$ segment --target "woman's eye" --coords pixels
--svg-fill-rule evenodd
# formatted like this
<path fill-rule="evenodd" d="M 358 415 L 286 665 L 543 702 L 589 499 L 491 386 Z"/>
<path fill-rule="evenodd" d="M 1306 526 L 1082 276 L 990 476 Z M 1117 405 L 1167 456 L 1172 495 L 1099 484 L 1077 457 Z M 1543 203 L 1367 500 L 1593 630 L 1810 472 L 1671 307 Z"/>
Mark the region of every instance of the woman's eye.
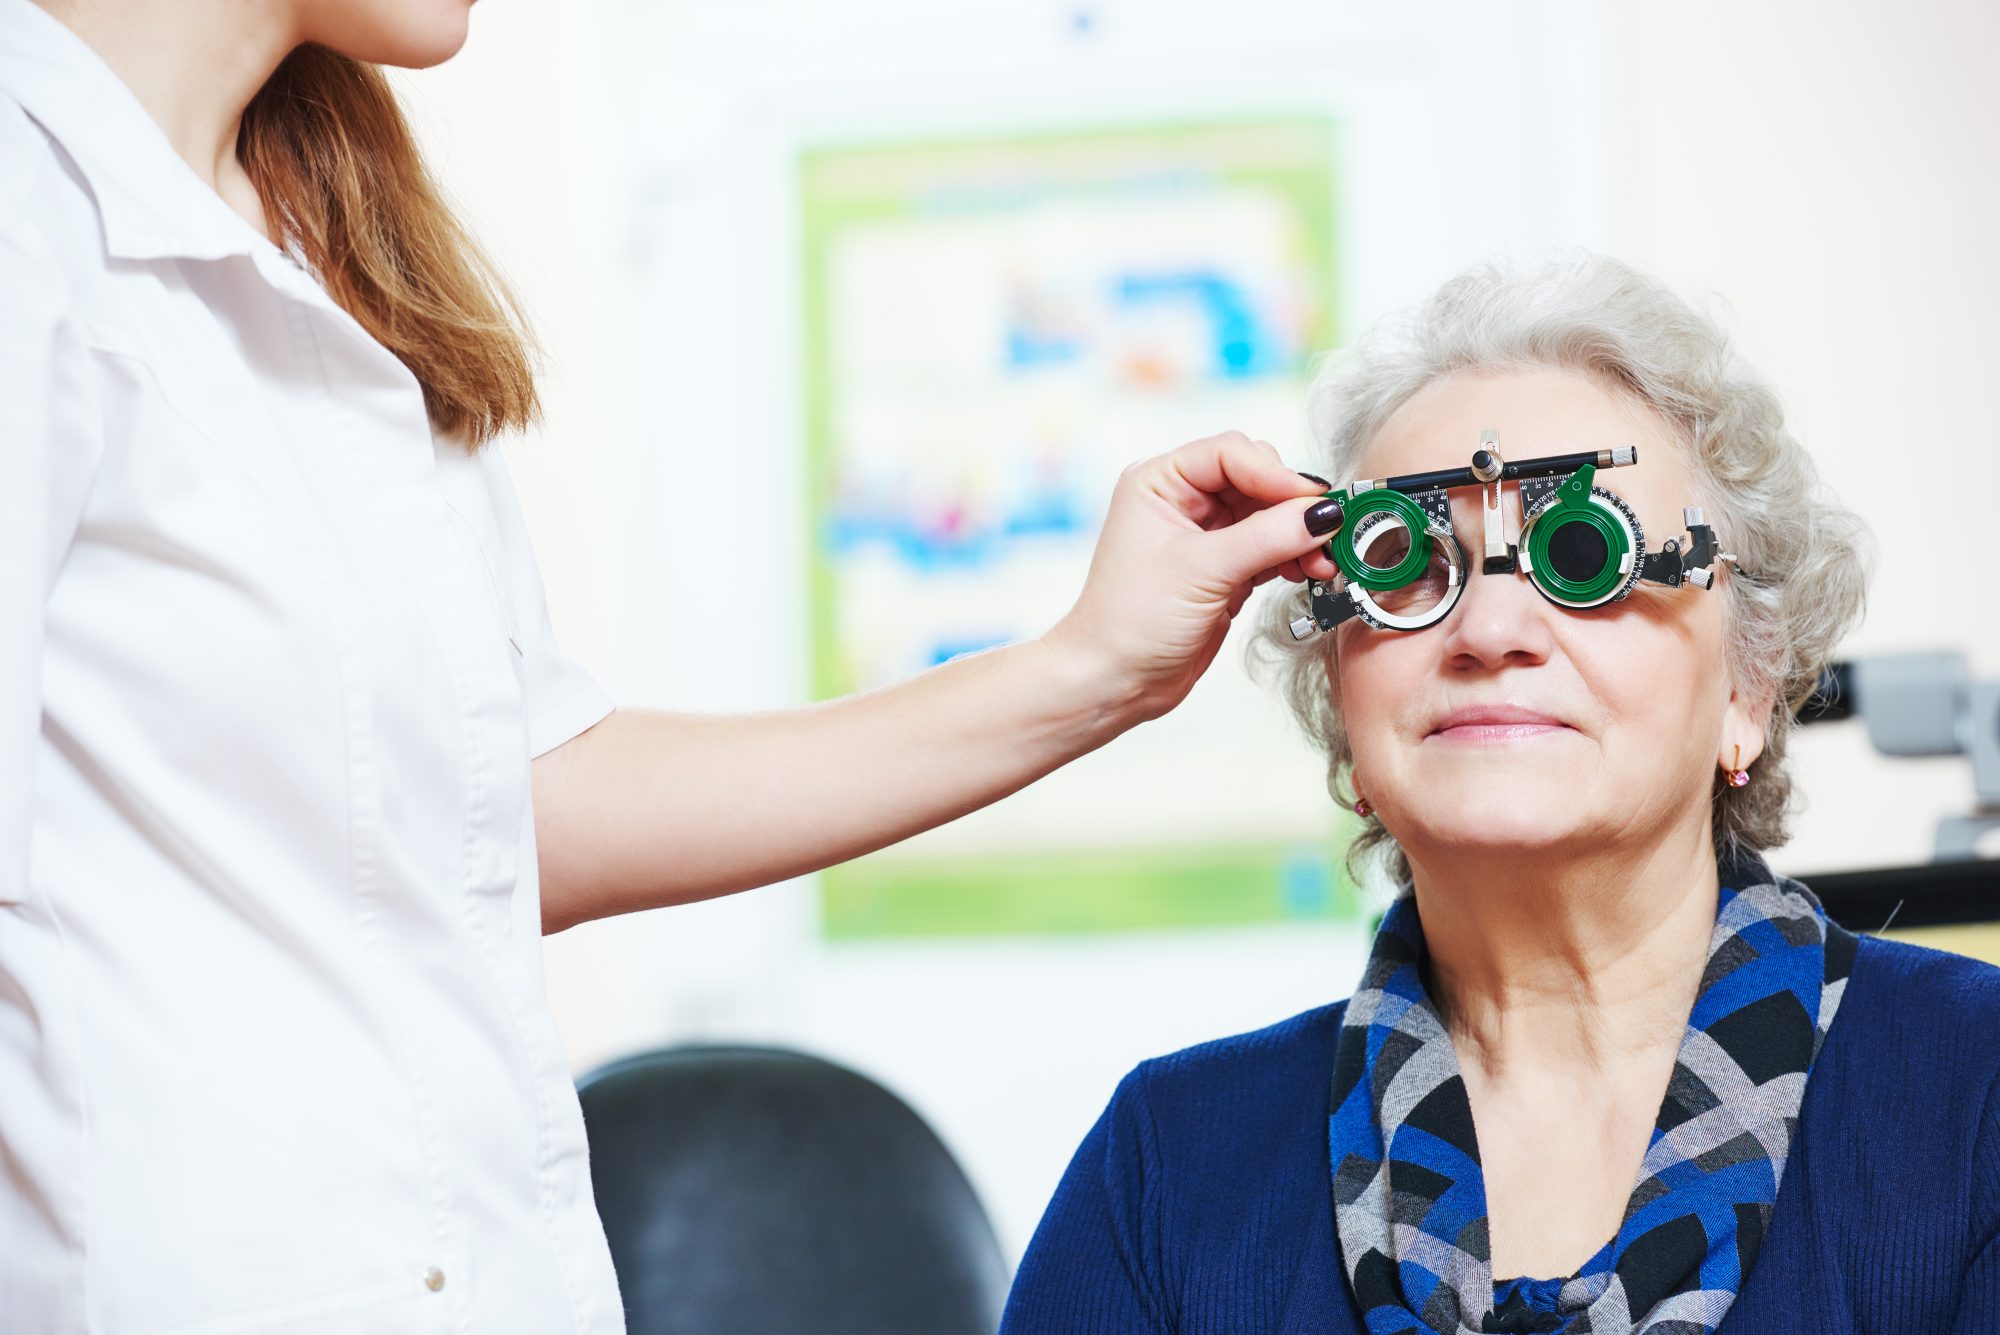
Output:
<path fill-rule="evenodd" d="M 1376 602 L 1386 610 L 1400 615 L 1420 613 L 1434 607 L 1445 597 L 1449 587 L 1446 571 L 1433 566 L 1431 570 L 1409 583 L 1376 595 Z"/>

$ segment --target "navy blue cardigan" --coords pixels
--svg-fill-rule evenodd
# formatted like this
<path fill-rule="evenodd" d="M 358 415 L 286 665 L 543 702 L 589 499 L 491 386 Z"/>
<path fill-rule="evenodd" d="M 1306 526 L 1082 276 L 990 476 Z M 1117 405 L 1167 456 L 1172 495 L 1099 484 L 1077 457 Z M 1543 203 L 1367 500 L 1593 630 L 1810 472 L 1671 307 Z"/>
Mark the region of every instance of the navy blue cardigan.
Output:
<path fill-rule="evenodd" d="M 1261 1030 L 1146 1062 L 1130 1073 L 1075 1155 L 1028 1249 L 1007 1306 L 1002 1335 L 1174 1332 L 1365 1334 L 1340 1262 L 1332 1214 L 1327 1128 L 1332 1058 L 1343 1006 L 1336 1003 Z M 2000 1335 L 2000 969 L 1941 952 L 1863 936 L 1847 991 L 1812 1073 L 1765 1244 L 1717 1335 Z"/>

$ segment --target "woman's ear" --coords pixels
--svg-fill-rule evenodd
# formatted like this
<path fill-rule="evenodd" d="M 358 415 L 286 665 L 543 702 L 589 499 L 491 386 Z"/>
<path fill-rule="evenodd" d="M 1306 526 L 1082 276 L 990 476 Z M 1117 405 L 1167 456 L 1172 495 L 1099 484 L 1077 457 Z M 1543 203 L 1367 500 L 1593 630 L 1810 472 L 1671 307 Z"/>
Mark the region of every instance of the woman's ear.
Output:
<path fill-rule="evenodd" d="M 1747 770 L 1762 753 L 1776 701 L 1775 685 L 1766 686 L 1754 693 L 1733 682 L 1722 723 L 1717 765 L 1729 769 L 1737 747 L 1741 748 L 1741 767 Z"/>

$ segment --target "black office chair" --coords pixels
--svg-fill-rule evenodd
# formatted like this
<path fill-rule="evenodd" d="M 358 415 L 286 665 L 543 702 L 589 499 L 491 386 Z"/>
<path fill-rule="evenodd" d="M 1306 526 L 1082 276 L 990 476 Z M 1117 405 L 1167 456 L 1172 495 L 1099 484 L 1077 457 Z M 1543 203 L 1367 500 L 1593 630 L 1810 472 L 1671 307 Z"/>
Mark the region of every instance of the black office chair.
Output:
<path fill-rule="evenodd" d="M 762 1047 L 696 1046 L 645 1053 L 609 1064 L 579 1082 L 595 1189 L 624 1299 L 629 1335 L 986 1335 L 997 1328 L 1009 1278 L 989 1221 L 963 1173 L 935 1134 L 904 1102 L 864 1076 L 803 1053 Z"/>

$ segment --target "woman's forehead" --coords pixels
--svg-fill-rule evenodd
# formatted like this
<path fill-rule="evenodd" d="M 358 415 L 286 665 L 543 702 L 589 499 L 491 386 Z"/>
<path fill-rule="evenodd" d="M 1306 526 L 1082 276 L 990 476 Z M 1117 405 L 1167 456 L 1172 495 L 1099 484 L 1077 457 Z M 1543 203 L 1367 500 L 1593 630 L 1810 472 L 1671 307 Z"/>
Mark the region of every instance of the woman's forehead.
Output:
<path fill-rule="evenodd" d="M 1393 412 L 1364 450 L 1354 475 L 1376 477 L 1466 466 L 1486 430 L 1497 431 L 1501 456 L 1509 461 L 1624 445 L 1639 446 L 1639 464 L 1603 479 L 1615 489 L 1637 485 L 1642 472 L 1680 489 L 1685 487 L 1679 443 L 1672 428 L 1630 394 L 1586 373 L 1556 368 L 1460 370 L 1432 381 Z"/>

